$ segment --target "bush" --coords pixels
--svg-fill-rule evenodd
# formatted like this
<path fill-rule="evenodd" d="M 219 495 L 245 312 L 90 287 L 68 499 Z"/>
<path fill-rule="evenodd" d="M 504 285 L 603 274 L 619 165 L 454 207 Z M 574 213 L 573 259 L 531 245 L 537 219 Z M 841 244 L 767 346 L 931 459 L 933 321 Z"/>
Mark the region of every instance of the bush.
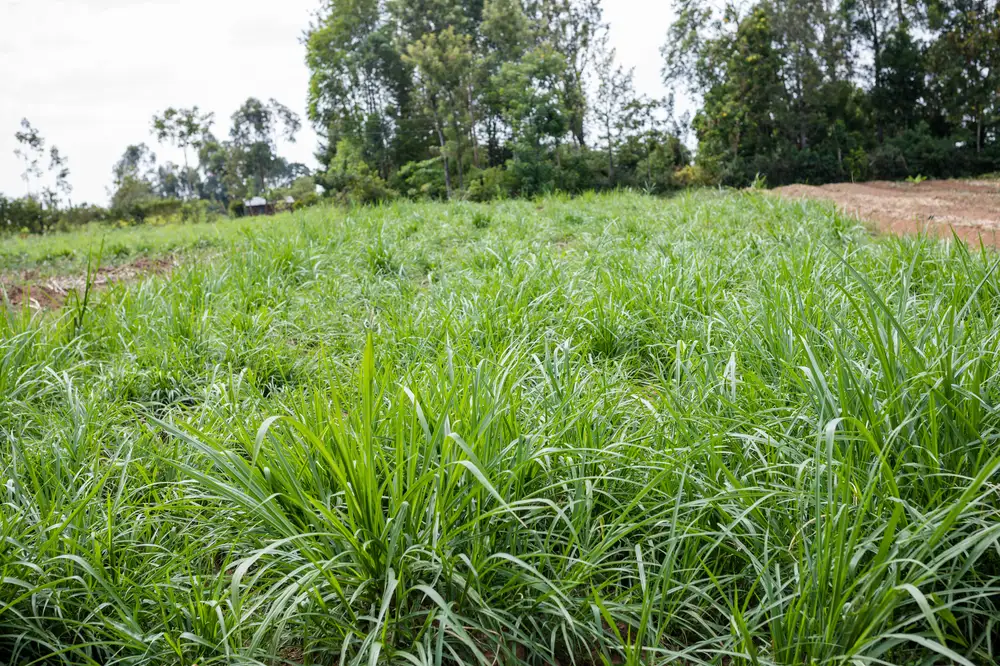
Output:
<path fill-rule="evenodd" d="M 470 201 L 485 202 L 508 198 L 511 192 L 507 171 L 499 167 L 492 167 L 481 171 L 476 171 L 469 174 L 467 197 Z"/>
<path fill-rule="evenodd" d="M 871 176 L 876 179 L 883 180 L 898 180 L 906 177 L 909 172 L 907 162 L 902 150 L 893 143 L 886 143 L 871 151 L 870 158 Z"/>
<path fill-rule="evenodd" d="M 715 186 L 719 183 L 715 177 L 699 164 L 684 166 L 673 173 L 672 179 L 676 187 L 682 188 Z"/>
<path fill-rule="evenodd" d="M 8 199 L 0 195 L 0 230 L 11 233 L 43 233 L 51 223 L 51 218 L 39 202 L 31 198 Z"/>
<path fill-rule="evenodd" d="M 441 157 L 437 157 L 424 161 L 407 163 L 396 173 L 392 180 L 393 188 L 410 198 L 417 199 L 421 198 L 438 199 L 446 199 L 447 191 Z"/>
<path fill-rule="evenodd" d="M 396 195 L 378 174 L 374 173 L 363 158 L 360 148 L 349 140 L 344 139 L 337 143 L 336 153 L 321 183 L 335 198 L 345 203 L 360 204 L 376 203 L 391 200 Z"/>

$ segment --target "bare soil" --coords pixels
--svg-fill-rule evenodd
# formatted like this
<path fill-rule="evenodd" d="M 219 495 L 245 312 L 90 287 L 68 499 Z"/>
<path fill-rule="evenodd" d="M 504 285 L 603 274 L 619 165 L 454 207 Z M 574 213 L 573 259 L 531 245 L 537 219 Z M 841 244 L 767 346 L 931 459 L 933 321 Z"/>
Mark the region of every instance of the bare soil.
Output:
<path fill-rule="evenodd" d="M 938 236 L 951 236 L 952 232 L 969 242 L 977 244 L 982 240 L 984 244 L 996 247 L 1000 246 L 1000 181 L 972 180 L 962 181 L 944 180 L 915 183 L 874 182 L 854 184 L 846 183 L 820 186 L 796 185 L 777 188 L 771 192 L 790 199 L 819 199 L 833 202 L 844 212 L 873 223 L 880 232 L 900 234 L 923 232 Z"/>
<path fill-rule="evenodd" d="M 26 306 L 35 309 L 56 309 L 62 306 L 71 293 L 82 294 L 86 286 L 87 274 L 42 277 L 37 270 L 29 270 L 12 275 L 0 275 L 0 308 L 4 305 L 4 295 L 12 307 Z M 132 282 L 148 275 L 168 273 L 177 265 L 172 257 L 152 259 L 143 257 L 128 263 L 114 266 L 102 267 L 91 277 L 91 289 L 101 289 L 118 282 Z"/>

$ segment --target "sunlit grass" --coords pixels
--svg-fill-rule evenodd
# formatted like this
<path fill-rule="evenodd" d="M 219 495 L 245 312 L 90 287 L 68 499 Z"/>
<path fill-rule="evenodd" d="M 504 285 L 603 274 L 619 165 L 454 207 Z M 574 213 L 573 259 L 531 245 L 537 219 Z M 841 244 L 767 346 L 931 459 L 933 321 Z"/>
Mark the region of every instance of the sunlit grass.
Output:
<path fill-rule="evenodd" d="M 403 204 L 368 210 L 315 210 L 262 222 L 250 233 L 220 233 L 209 262 L 193 254 L 171 275 L 103 291 L 91 305 L 48 314 L 3 312 L 0 331 L 0 663 L 135 664 L 613 664 L 993 664 L 1000 635 L 1000 478 L 998 362 L 1000 285 L 995 253 L 922 238 L 876 238 L 828 208 L 748 194 L 699 193 L 666 201 L 627 194 L 481 205 Z M 155 254 L 191 229 L 129 232 Z"/>

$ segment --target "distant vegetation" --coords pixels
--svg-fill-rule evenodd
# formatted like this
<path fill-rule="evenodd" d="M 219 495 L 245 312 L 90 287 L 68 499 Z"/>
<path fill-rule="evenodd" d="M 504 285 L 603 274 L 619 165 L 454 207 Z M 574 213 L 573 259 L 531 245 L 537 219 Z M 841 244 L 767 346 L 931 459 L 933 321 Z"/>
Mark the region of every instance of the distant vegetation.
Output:
<path fill-rule="evenodd" d="M 597 0 L 323 0 L 305 39 L 310 80 L 308 118 L 321 136 L 315 173 L 278 155 L 281 140 L 294 140 L 302 119 L 276 100 L 249 99 L 232 115 L 228 133 L 216 134 L 214 117 L 194 108 L 170 108 L 154 116 L 150 130 L 157 141 L 182 150 L 184 164 L 160 163 L 144 142 L 129 146 L 114 167 L 109 210 L 69 208 L 68 167 L 56 148 L 46 155 L 40 134 L 25 121 L 18 138 L 29 198 L 0 200 L 0 229 L 31 233 L 98 220 L 124 223 L 198 220 L 241 213 L 241 201 L 253 195 L 308 206 L 322 196 L 345 203 L 368 203 L 398 198 L 488 200 L 628 187 L 658 194 L 693 185 L 747 186 L 916 177 L 959 177 L 1000 170 L 1000 7 L 997 0 L 762 0 L 747 4 L 676 0 L 677 21 L 664 27 L 663 76 L 669 88 L 699 101 L 694 117 L 674 115 L 674 94 L 654 100 L 636 91 L 631 71 L 619 65 Z M 686 145 L 690 128 L 698 145 L 693 154 Z M 40 186 L 46 163 L 49 185 Z"/>
<path fill-rule="evenodd" d="M 670 29 L 665 53 L 667 82 L 690 87 L 703 98 L 703 106 L 692 122 L 698 138 L 698 163 L 716 179 L 728 185 L 744 185 L 761 173 L 770 184 L 901 178 L 920 175 L 938 178 L 972 175 L 1000 169 L 1000 7 L 996 0 L 848 0 L 826 3 L 792 0 L 764 0 L 746 5 L 704 3 L 700 0 L 678 0 L 679 19 Z"/>

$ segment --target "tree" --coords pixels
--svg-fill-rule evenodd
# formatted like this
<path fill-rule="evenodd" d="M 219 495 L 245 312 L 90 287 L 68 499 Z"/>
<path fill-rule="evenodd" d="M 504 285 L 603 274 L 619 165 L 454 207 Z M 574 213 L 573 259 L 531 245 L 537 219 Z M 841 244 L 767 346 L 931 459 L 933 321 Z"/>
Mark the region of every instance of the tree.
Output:
<path fill-rule="evenodd" d="M 633 79 L 633 70 L 627 70 L 617 63 L 616 50 L 608 48 L 606 42 L 598 48 L 595 60 L 595 68 L 597 79 L 597 90 L 594 109 L 594 114 L 598 124 L 608 160 L 608 183 L 614 185 L 616 181 L 614 157 L 627 130 L 630 110 L 635 108 L 636 100 Z"/>
<path fill-rule="evenodd" d="M 618 168 L 627 170 L 633 174 L 634 182 L 644 187 L 664 191 L 673 187 L 673 171 L 689 164 L 690 154 L 680 138 L 683 131 L 681 124 L 687 124 L 687 119 L 679 123 L 674 117 L 674 100 L 672 96 L 662 99 L 651 99 L 640 95 L 631 101 L 625 103 L 621 123 L 625 139 L 618 150 Z"/>
<path fill-rule="evenodd" d="M 154 115 L 152 122 L 152 132 L 159 143 L 168 142 L 182 150 L 184 159 L 184 170 L 182 180 L 186 187 L 181 195 L 185 198 L 194 196 L 196 189 L 195 184 L 196 172 L 190 168 L 188 157 L 188 148 L 200 149 L 205 136 L 209 134 L 214 121 L 214 113 L 201 113 L 198 106 L 187 109 L 168 108 L 160 116 Z"/>
<path fill-rule="evenodd" d="M 460 189 L 464 189 L 463 173 L 464 169 L 464 146 L 471 129 L 469 100 L 467 93 L 473 60 L 470 38 L 455 31 L 452 26 L 439 33 L 427 33 L 408 47 L 405 61 L 416 68 L 424 107 L 433 120 L 444 165 L 447 193 L 451 196 L 449 152 L 453 153 Z"/>
<path fill-rule="evenodd" d="M 512 166 L 519 182 L 520 194 L 531 195 L 541 191 L 551 183 L 551 166 L 545 152 L 552 142 L 554 159 L 558 161 L 559 143 L 569 130 L 569 124 L 562 94 L 561 78 L 566 66 L 565 59 L 548 45 L 543 45 L 530 50 L 518 62 L 505 62 L 493 81 L 503 112 L 503 118 L 512 130 Z"/>
<path fill-rule="evenodd" d="M 114 186 L 119 189 L 128 179 L 151 182 L 156 166 L 156 156 L 145 143 L 129 145 L 124 151 L 122 156 L 114 165 L 112 171 Z"/>
<path fill-rule="evenodd" d="M 48 164 L 47 171 L 51 179 L 48 183 L 40 182 L 40 190 L 37 194 L 32 189 L 32 178 L 41 181 L 44 174 L 42 163 L 45 156 L 45 141 L 38 130 L 26 119 L 21 120 L 21 129 L 15 133 L 15 139 L 19 145 L 13 153 L 25 164 L 21 179 L 25 181 L 28 198 L 33 198 L 37 196 L 47 209 L 55 210 L 59 207 L 60 193 L 68 199 L 72 189 L 69 179 L 70 172 L 67 159 L 56 146 L 52 146 L 48 152 Z"/>
<path fill-rule="evenodd" d="M 33 127 L 25 117 L 21 122 L 21 130 L 15 133 L 15 138 L 19 146 L 13 153 L 24 163 L 24 170 L 22 174 L 22 179 L 25 183 L 28 196 L 32 196 L 31 178 L 41 179 L 42 175 L 41 163 L 44 153 L 45 142 L 37 129 Z"/>
<path fill-rule="evenodd" d="M 535 19 L 541 40 L 549 44 L 553 50 L 562 55 L 566 64 L 561 81 L 563 102 L 565 106 L 571 133 L 578 146 L 586 147 L 586 132 L 585 127 L 588 105 L 586 91 L 587 71 L 593 62 L 592 49 L 599 44 L 606 33 L 607 27 L 603 22 L 600 0 L 527 0 L 527 14 Z"/>
<path fill-rule="evenodd" d="M 987 127 L 1000 113 L 1000 4 L 994 0 L 943 0 L 929 3 L 929 25 L 942 33 L 928 51 L 928 63 L 937 97 L 945 115 L 956 124 L 969 127 L 977 155 L 982 153 Z"/>
<path fill-rule="evenodd" d="M 52 145 L 49 155 L 49 171 L 54 175 L 55 191 L 48 187 L 46 190 L 46 198 L 48 199 L 50 207 L 54 208 L 58 207 L 58 192 L 65 196 L 67 200 L 67 204 L 70 205 L 69 197 L 73 189 L 68 179 L 70 174 L 68 166 L 68 158 L 62 155 L 58 147 Z"/>
<path fill-rule="evenodd" d="M 113 187 L 111 194 L 111 209 L 121 212 L 133 210 L 137 205 L 156 198 L 154 182 L 158 175 L 156 168 L 156 156 L 145 143 L 128 145 L 112 169 Z"/>
<path fill-rule="evenodd" d="M 911 33 L 908 22 L 903 21 L 886 37 L 880 61 L 881 69 L 881 87 L 872 91 L 872 102 L 879 115 L 883 132 L 887 125 L 889 131 L 895 133 L 916 127 L 923 115 L 923 101 L 927 93 L 925 56 Z"/>
<path fill-rule="evenodd" d="M 249 193 L 246 183 L 241 174 L 243 170 L 241 151 L 230 141 L 221 141 L 209 132 L 199 151 L 199 167 L 203 177 L 200 190 L 200 198 L 217 201 L 228 207 L 232 200 L 245 198 Z"/>
<path fill-rule="evenodd" d="M 875 116 L 879 143 L 884 142 L 886 114 L 885 109 L 893 103 L 892 99 L 888 96 L 885 84 L 885 52 L 889 34 L 905 23 L 901 2 L 895 3 L 891 0 L 847 0 L 845 7 L 849 16 L 853 19 L 855 28 L 860 34 L 869 40 L 869 46 L 872 59 L 873 85 L 873 99 L 875 103 Z"/>
<path fill-rule="evenodd" d="M 261 194 L 267 190 L 273 180 L 281 176 L 287 168 L 287 164 L 277 156 L 277 144 L 280 139 L 293 143 L 301 125 L 299 116 L 272 98 L 266 104 L 251 96 L 233 115 L 230 134 L 240 162 L 244 178 L 252 181 L 251 194 Z"/>
<path fill-rule="evenodd" d="M 326 144 L 320 150 L 320 160 L 326 164 L 333 158 L 338 140 L 346 137 L 360 147 L 365 160 L 376 166 L 384 179 L 388 177 L 394 165 L 421 157 L 424 140 L 421 132 L 414 130 L 411 103 L 412 80 L 395 38 L 395 27 L 380 0 L 326 0 L 307 37 L 307 64 L 311 72 L 309 95 L 309 117 Z"/>

